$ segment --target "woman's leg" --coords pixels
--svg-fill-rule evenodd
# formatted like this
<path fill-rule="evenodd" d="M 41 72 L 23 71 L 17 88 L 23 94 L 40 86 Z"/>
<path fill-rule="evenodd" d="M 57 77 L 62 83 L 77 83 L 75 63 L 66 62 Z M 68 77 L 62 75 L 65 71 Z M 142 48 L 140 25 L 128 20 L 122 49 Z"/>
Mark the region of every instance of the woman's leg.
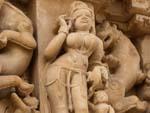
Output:
<path fill-rule="evenodd" d="M 53 83 L 46 86 L 47 91 L 50 104 L 52 111 L 52 113 L 68 113 L 68 109 L 67 96 L 67 91 L 66 87 L 61 83 L 66 83 L 66 78 L 67 74 L 66 72 L 62 70 L 61 73 L 58 73 L 58 70 L 54 70 L 47 76 L 59 76 L 56 74 L 61 74 L 59 80 L 57 80 Z"/>
<path fill-rule="evenodd" d="M 71 84 L 75 87 L 72 87 L 71 94 L 72 92 L 72 97 L 73 105 L 75 113 L 89 113 L 88 108 L 88 103 L 87 90 L 87 86 L 86 79 L 84 75 L 76 74 L 72 77 L 72 81 Z"/>

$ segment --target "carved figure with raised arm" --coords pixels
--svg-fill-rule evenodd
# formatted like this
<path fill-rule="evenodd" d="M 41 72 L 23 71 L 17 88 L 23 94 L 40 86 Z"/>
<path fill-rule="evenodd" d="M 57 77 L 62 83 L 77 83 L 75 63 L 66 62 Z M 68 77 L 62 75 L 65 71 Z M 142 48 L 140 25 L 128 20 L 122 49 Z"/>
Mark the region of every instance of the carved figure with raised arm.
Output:
<path fill-rule="evenodd" d="M 88 102 L 87 85 L 88 71 L 92 71 L 95 68 L 100 69 L 101 73 L 105 73 L 107 70 L 103 65 L 101 61 L 104 54 L 102 41 L 94 34 L 94 15 L 93 10 L 91 10 L 84 2 L 78 1 L 76 1 L 72 3 L 69 15 L 70 20 L 65 19 L 69 17 L 61 16 L 59 17 L 59 21 L 60 27 L 57 35 L 50 42 L 45 50 L 45 57 L 48 62 L 54 61 L 52 63 L 48 65 L 46 73 L 46 87 L 50 104 L 52 109 L 52 113 L 69 113 L 73 111 L 76 113 L 88 113 Z M 64 49 L 64 53 L 58 56 L 58 54 Z M 101 67 L 104 67 L 102 71 Z"/>

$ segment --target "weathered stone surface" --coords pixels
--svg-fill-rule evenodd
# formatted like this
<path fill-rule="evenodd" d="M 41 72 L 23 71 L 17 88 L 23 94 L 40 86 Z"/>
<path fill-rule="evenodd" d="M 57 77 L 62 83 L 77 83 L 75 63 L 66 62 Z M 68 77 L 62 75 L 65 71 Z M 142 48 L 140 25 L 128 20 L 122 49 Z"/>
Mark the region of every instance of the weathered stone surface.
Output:
<path fill-rule="evenodd" d="M 150 30 L 150 0 L 63 0 L 0 0 L 0 82 L 0 113 L 75 113 L 81 112 L 84 113 L 150 113 Z"/>

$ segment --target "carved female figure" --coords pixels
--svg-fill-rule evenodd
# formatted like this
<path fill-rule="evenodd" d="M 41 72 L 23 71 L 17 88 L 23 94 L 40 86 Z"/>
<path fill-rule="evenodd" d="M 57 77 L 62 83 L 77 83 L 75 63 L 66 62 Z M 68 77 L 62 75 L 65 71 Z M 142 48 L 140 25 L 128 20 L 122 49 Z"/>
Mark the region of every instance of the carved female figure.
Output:
<path fill-rule="evenodd" d="M 48 66 L 46 74 L 47 79 L 46 80 L 46 87 L 50 103 L 52 110 L 53 113 L 66 113 L 71 112 L 74 110 L 75 113 L 88 113 L 88 106 L 87 89 L 86 76 L 88 71 L 93 70 L 96 66 L 100 68 L 103 67 L 101 61 L 102 58 L 104 54 L 102 41 L 92 33 L 93 29 L 93 15 L 94 17 L 93 12 L 85 3 L 79 1 L 75 1 L 71 6 L 71 10 L 70 15 L 73 21 L 67 23 L 64 16 L 60 16 L 59 20 L 60 22 L 60 27 L 57 37 L 56 35 L 52 41 L 51 41 L 45 51 L 45 56 L 49 61 L 54 60 L 54 62 Z M 63 46 L 65 50 L 64 54 L 59 56 L 55 61 L 54 59 L 56 58 L 60 51 Z M 69 34 L 70 29 L 70 24 L 73 31 Z M 106 68 L 104 67 L 104 68 L 105 69 L 101 70 L 106 72 Z"/>

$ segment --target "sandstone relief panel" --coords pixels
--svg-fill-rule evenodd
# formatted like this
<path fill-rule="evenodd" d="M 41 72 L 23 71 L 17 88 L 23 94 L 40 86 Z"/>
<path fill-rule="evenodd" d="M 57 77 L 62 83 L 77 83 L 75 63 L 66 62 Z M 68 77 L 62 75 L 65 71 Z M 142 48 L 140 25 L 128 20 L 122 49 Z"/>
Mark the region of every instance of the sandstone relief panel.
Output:
<path fill-rule="evenodd" d="M 150 0 L 54 0 L 0 0 L 0 74 L 1 72 L 0 81 L 0 113 L 150 113 Z"/>
<path fill-rule="evenodd" d="M 36 42 L 33 36 L 33 26 L 31 20 L 18 8 L 7 1 L 1 0 L 0 3 L 0 16 L 1 14 L 0 21 L 1 25 L 0 30 L 1 28 L 0 39 L 0 51 L 1 67 L 0 71 L 1 75 L 0 80 L 1 78 L 0 89 L 1 93 L 0 94 L 1 97 L 0 102 L 0 112 L 3 113 L 30 113 L 36 111 L 38 104 L 38 99 L 37 99 L 30 94 L 33 92 L 34 84 L 31 84 L 29 78 L 31 77 L 28 72 L 28 67 L 30 63 L 33 53 L 33 51 L 36 47 Z"/>

